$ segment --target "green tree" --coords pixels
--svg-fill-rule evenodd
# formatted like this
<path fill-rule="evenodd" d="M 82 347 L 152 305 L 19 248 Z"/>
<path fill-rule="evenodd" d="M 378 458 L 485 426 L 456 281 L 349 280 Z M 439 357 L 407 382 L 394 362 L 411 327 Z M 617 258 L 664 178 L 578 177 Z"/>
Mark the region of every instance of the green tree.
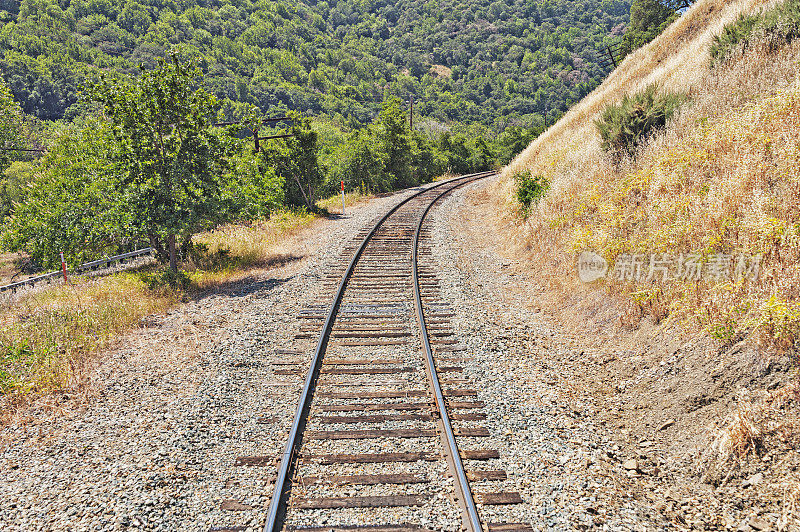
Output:
<path fill-rule="evenodd" d="M 393 188 L 403 188 L 417 184 L 412 173 L 412 160 L 411 145 L 407 123 L 407 116 L 400 106 L 401 102 L 400 98 L 392 98 L 385 103 L 377 119 L 376 128 L 387 155 L 386 172 L 391 176 Z"/>
<path fill-rule="evenodd" d="M 0 82 L 0 220 L 11 213 L 13 202 L 19 200 L 21 191 L 18 180 L 13 180 L 11 176 L 5 174 L 15 156 L 16 152 L 12 148 L 23 148 L 24 131 L 25 126 L 21 108 L 13 99 L 10 92 L 6 86 Z"/>
<path fill-rule="evenodd" d="M 113 138 L 106 123 L 91 120 L 83 129 L 70 128 L 59 136 L 42 159 L 38 162 L 25 200 L 16 206 L 12 215 L 7 218 L 2 235 L 2 247 L 14 251 L 27 251 L 40 267 L 53 268 L 59 264 L 59 253 L 64 251 L 66 259 L 73 265 L 93 259 L 130 242 L 135 236 L 132 230 L 133 214 L 127 207 L 127 197 L 118 193 L 116 172 L 111 164 L 114 154 Z"/>
<path fill-rule="evenodd" d="M 21 108 L 14 100 L 8 88 L 0 81 L 0 172 L 3 172 L 10 165 L 12 158 L 12 151 L 8 148 L 23 148 L 23 143 L 24 122 Z"/>
<path fill-rule="evenodd" d="M 488 143 L 484 139 L 483 137 L 477 137 L 474 142 L 474 147 L 472 155 L 470 158 L 470 171 L 485 171 L 491 169 L 496 159 L 496 155 Z"/>
<path fill-rule="evenodd" d="M 223 164 L 230 147 L 230 138 L 212 125 L 219 107 L 217 99 L 202 88 L 198 88 L 196 80 L 200 73 L 194 61 L 181 63 L 174 53 L 166 60 L 162 60 L 156 69 L 142 72 L 134 83 L 104 76 L 89 86 L 90 97 L 104 105 L 117 144 L 116 163 L 121 173 L 120 188 L 129 196 L 138 229 L 148 238 L 162 260 L 168 259 L 172 270 L 176 272 L 180 238 L 181 246 L 189 245 L 193 234 L 214 224 L 226 216 L 221 197 Z"/>
<path fill-rule="evenodd" d="M 264 168 L 259 156 L 243 145 L 230 159 L 224 181 L 223 197 L 228 204 L 226 210 L 230 212 L 232 217 L 241 220 L 248 220 L 265 219 L 283 204 L 284 198 L 284 178 L 277 175 L 273 168 Z"/>
<path fill-rule="evenodd" d="M 633 0 L 630 10 L 630 22 L 624 36 L 631 49 L 640 47 L 654 39 L 672 22 L 679 16 L 676 9 L 679 5 L 671 0 L 666 1 L 658 0 Z"/>
<path fill-rule="evenodd" d="M 15 204 L 22 203 L 28 195 L 29 185 L 33 180 L 33 166 L 31 163 L 22 161 L 13 161 L 0 177 L 0 220 L 11 214 Z"/>
<path fill-rule="evenodd" d="M 331 173 L 331 180 L 335 186 L 341 179 L 350 188 L 365 186 L 369 192 L 383 192 L 391 190 L 392 184 L 386 172 L 388 157 L 383 145 L 369 127 L 352 133 L 351 137 L 341 147 L 337 152 L 338 160 Z"/>
<path fill-rule="evenodd" d="M 264 143 L 261 159 L 263 168 L 273 168 L 276 174 L 282 178 L 284 183 L 284 199 L 287 204 L 299 206 L 304 205 L 310 210 L 315 209 L 324 177 L 319 167 L 318 156 L 317 133 L 312 129 L 310 120 L 296 112 L 290 112 L 286 114 L 291 119 L 292 125 L 289 131 L 292 136 L 285 139 L 270 140 Z"/>

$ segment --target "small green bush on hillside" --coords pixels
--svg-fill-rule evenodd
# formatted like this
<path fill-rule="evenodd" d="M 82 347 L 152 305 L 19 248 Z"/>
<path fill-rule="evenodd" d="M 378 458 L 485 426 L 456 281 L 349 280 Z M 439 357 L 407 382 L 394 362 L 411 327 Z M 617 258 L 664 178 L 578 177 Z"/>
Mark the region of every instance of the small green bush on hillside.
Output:
<path fill-rule="evenodd" d="M 524 172 L 516 174 L 513 178 L 516 188 L 516 197 L 522 207 L 523 213 L 527 214 L 530 210 L 531 206 L 536 204 L 549 188 L 549 183 L 546 178 L 540 175 L 533 175 L 529 172 Z"/>
<path fill-rule="evenodd" d="M 754 41 L 763 39 L 773 47 L 781 46 L 792 41 L 800 36 L 800 0 L 787 0 L 773 8 L 756 15 L 742 15 L 734 22 L 725 26 L 722 33 L 714 37 L 711 48 L 712 64 L 717 64 L 723 61 L 737 48 L 745 49 Z"/>
<path fill-rule="evenodd" d="M 602 140 L 602 148 L 617 160 L 627 155 L 633 158 L 636 148 L 640 145 L 658 128 L 663 127 L 676 110 L 686 99 L 684 95 L 669 93 L 658 95 L 657 87 L 654 83 L 644 90 L 631 96 L 625 95 L 620 104 L 612 104 L 605 108 L 600 117 L 595 123 Z"/>

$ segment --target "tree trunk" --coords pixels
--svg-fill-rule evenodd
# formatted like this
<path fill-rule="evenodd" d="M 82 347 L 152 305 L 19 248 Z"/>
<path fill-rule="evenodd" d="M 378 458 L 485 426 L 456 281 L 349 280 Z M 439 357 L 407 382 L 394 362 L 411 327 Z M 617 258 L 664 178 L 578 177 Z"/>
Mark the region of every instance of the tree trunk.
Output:
<path fill-rule="evenodd" d="M 168 256 L 166 251 L 159 240 L 158 236 L 152 233 L 149 233 L 148 236 L 151 247 L 156 250 L 159 259 L 162 263 L 167 260 Z"/>
<path fill-rule="evenodd" d="M 294 175 L 293 177 L 298 186 L 299 189 L 309 210 L 309 211 L 313 212 L 314 208 L 313 204 L 311 202 L 311 198 L 306 193 L 297 175 Z"/>
<path fill-rule="evenodd" d="M 169 255 L 170 263 L 170 268 L 173 272 L 177 272 L 177 265 L 176 242 L 176 236 L 172 233 L 168 238 Z"/>

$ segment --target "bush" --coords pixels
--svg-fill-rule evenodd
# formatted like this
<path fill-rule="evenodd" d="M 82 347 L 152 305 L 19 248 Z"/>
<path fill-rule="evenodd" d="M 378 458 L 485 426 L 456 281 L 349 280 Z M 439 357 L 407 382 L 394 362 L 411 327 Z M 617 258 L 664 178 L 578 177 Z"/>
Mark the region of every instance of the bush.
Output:
<path fill-rule="evenodd" d="M 140 279 L 144 282 L 148 289 L 152 291 L 158 291 L 165 288 L 187 291 L 191 287 L 192 283 L 191 277 L 187 273 L 182 270 L 174 270 L 170 268 L 161 268 L 154 271 L 141 272 L 139 275 Z"/>
<path fill-rule="evenodd" d="M 710 51 L 712 59 L 712 65 L 721 62 L 730 52 L 735 47 L 740 43 L 749 39 L 760 17 L 757 15 L 746 15 L 742 14 L 736 21 L 725 26 L 722 33 L 714 36 Z"/>
<path fill-rule="evenodd" d="M 546 193 L 549 188 L 549 182 L 541 175 L 533 175 L 528 172 L 523 172 L 515 175 L 514 179 L 516 187 L 516 197 L 522 207 L 523 212 L 526 214 L 530 211 L 531 206 L 536 204 L 542 196 Z"/>
<path fill-rule="evenodd" d="M 770 9 L 755 15 L 742 15 L 734 22 L 725 26 L 722 33 L 714 37 L 711 48 L 712 65 L 723 62 L 737 46 L 746 49 L 753 41 L 764 39 L 770 46 L 777 47 L 790 42 L 796 38 L 800 37 L 800 0 L 788 0 Z"/>
<path fill-rule="evenodd" d="M 626 155 L 633 157 L 638 146 L 644 143 L 649 136 L 658 128 L 663 127 L 676 110 L 686 99 L 684 95 L 669 93 L 657 95 L 657 85 L 652 84 L 642 91 L 632 96 L 625 95 L 620 104 L 612 104 L 605 108 L 600 117 L 595 123 L 602 140 L 602 148 L 617 160 Z"/>

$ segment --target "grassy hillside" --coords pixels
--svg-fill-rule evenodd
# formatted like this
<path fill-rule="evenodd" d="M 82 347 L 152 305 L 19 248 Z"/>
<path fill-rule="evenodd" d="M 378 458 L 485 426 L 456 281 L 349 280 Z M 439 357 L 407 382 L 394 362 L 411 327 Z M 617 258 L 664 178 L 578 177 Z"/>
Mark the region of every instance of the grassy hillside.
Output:
<path fill-rule="evenodd" d="M 800 314 L 797 297 L 798 276 L 797 214 L 800 177 L 796 140 L 800 131 L 797 73 L 798 42 L 786 43 L 760 31 L 746 48 L 734 48 L 727 60 L 711 66 L 710 50 L 713 38 L 742 13 L 751 13 L 768 3 L 755 0 L 727 2 L 709 0 L 698 3 L 655 41 L 628 57 L 606 81 L 533 143 L 506 168 L 503 192 L 510 199 L 514 183 L 510 176 L 524 172 L 544 176 L 550 183 L 549 191 L 532 209 L 520 237 L 540 242 L 531 249 L 554 284 L 568 283 L 562 272 L 573 272 L 576 252 L 594 250 L 612 263 L 625 254 L 699 254 L 707 269 L 710 256 L 731 256 L 731 273 L 739 256 L 762 256 L 758 280 L 737 280 L 731 276 L 715 280 L 626 283 L 606 281 L 609 290 L 630 295 L 658 320 L 670 316 L 702 328 L 724 342 L 734 342 L 750 335 L 775 346 L 793 347 L 800 338 Z M 595 123 L 603 109 L 656 82 L 662 92 L 684 93 L 689 98 L 666 129 L 638 148 L 636 156 L 618 161 L 603 151 Z M 558 269 L 549 266 L 551 252 L 558 258 Z"/>
<path fill-rule="evenodd" d="M 800 439 L 796 356 L 800 338 L 800 121 L 800 2 L 701 0 L 657 39 L 626 58 L 604 83 L 573 108 L 507 166 L 493 193 L 503 204 L 513 234 L 529 269 L 536 272 L 542 290 L 537 302 L 559 314 L 570 327 L 591 332 L 591 340 L 629 346 L 631 354 L 651 352 L 652 367 L 642 366 L 641 372 L 657 376 L 670 356 L 683 357 L 673 373 L 690 391 L 663 385 L 662 377 L 652 379 L 657 390 L 642 384 L 641 396 L 651 393 L 673 407 L 683 433 L 698 434 L 699 456 L 724 458 L 722 467 L 698 466 L 704 480 L 718 485 L 761 469 L 770 452 L 782 458 L 775 465 L 774 496 L 787 485 L 783 504 L 797 504 L 800 491 L 790 476 L 791 448 Z M 656 83 L 659 95 L 678 94 L 684 102 L 663 129 L 651 134 L 628 155 L 604 152 L 596 123 L 606 108 L 642 91 Z M 580 282 L 576 268 L 580 252 L 597 252 L 610 265 L 606 276 L 592 282 Z M 543 195 L 526 209 L 519 208 L 517 183 L 532 182 L 531 175 L 546 183 Z M 759 457 L 749 465 L 732 465 L 726 460 Z M 697 422 L 698 408 L 705 407 L 709 425 Z M 690 257 L 700 275 L 686 275 Z M 668 279 L 656 268 L 660 265 L 667 264 Z"/>
<path fill-rule="evenodd" d="M 217 96 L 233 102 L 255 104 L 265 112 L 286 109 L 337 116 L 363 124 L 374 118 L 387 96 L 414 97 L 420 114 L 441 121 L 479 122 L 501 128 L 511 124 L 534 125 L 546 115 L 555 117 L 597 85 L 609 71 L 598 64 L 604 56 L 601 44 L 622 32 L 628 19 L 629 0 L 550 0 L 545 2 L 468 0 L 425 2 L 418 0 L 357 2 L 353 0 L 299 2 L 256 0 L 166 2 L 162 0 L 111 2 L 104 0 L 0 0 L 0 72 L 26 113 L 50 119 L 79 114 L 78 94 L 81 83 L 94 70 L 116 70 L 135 74 L 138 65 L 152 66 L 173 45 L 183 43 L 188 54 L 202 56 L 207 85 Z"/>

